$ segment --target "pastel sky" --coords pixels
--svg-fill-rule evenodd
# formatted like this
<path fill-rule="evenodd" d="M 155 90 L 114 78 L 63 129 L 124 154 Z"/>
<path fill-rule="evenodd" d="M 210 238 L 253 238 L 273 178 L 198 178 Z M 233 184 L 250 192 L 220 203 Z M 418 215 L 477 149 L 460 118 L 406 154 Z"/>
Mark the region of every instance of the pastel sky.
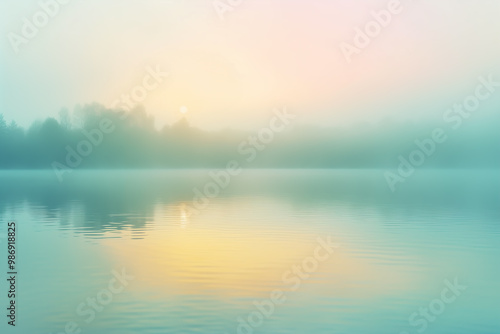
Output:
<path fill-rule="evenodd" d="M 459 101 L 473 90 L 480 75 L 495 74 L 500 80 L 500 1 L 424 0 L 401 0 L 402 9 L 371 43 L 348 63 L 339 48 L 342 42 L 352 43 L 356 27 L 362 28 L 372 19 L 370 12 L 387 8 L 389 0 L 244 0 L 221 20 L 211 0 L 72 0 L 60 7 L 59 11 L 28 43 L 19 46 L 19 54 L 14 52 L 7 34 L 12 32 L 20 35 L 24 17 L 31 19 L 41 8 L 36 0 L 5 0 L 0 2 L 0 87 L 1 111 L 7 120 L 15 120 L 26 127 L 34 120 L 57 115 L 61 108 L 73 109 L 75 105 L 96 102 L 111 106 L 112 102 L 142 82 L 148 66 L 163 68 L 170 75 L 141 102 L 159 125 L 179 120 L 182 107 L 192 124 L 206 129 L 255 127 L 266 122 L 273 108 L 285 106 L 299 114 L 303 122 L 322 125 L 332 125 L 375 120 L 388 116 L 410 118 L 441 114 L 447 106 Z"/>

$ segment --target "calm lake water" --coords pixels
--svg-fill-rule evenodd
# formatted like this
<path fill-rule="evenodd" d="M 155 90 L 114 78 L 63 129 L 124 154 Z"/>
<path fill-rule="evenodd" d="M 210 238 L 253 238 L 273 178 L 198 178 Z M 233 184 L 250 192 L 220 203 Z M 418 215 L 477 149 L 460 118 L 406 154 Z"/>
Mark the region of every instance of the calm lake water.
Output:
<path fill-rule="evenodd" d="M 272 170 L 247 170 L 232 178 L 230 185 L 198 212 L 191 212 L 194 186 L 200 189 L 210 180 L 207 171 L 74 171 L 60 184 L 51 171 L 0 171 L 0 231 L 5 237 L 7 221 L 16 221 L 18 228 L 18 327 L 9 329 L 2 313 L 1 332 L 26 333 L 72 333 L 64 327 L 74 322 L 81 333 L 104 334 L 153 333 L 239 333 L 259 333 L 344 333 L 348 334 L 369 333 L 500 333 L 500 172 L 493 171 L 419 171 L 392 193 L 386 185 L 382 171 Z M 330 238 L 340 246 L 322 262 L 301 277 L 289 271 L 315 254 L 319 237 Z M 272 290 L 281 290 L 283 303 L 274 305 L 272 314 L 259 319 L 254 302 L 268 304 Z M 120 293 L 102 292 L 114 277 L 113 270 L 134 276 Z M 2 278 L 6 273 L 6 237 L 0 239 Z M 6 279 L 0 282 L 2 310 L 7 306 Z M 458 293 L 442 291 L 456 280 L 462 288 Z M 241 321 L 263 322 L 257 327 L 241 326 Z M 103 302 L 92 309 L 87 298 Z M 430 309 L 426 316 L 421 314 L 421 308 Z"/>

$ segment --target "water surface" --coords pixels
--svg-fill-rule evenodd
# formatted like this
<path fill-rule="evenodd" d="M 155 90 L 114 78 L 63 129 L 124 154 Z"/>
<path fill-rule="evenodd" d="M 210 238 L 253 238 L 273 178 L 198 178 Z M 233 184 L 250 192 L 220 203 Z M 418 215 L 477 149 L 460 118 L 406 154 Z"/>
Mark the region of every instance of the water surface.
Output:
<path fill-rule="evenodd" d="M 286 299 L 254 332 L 259 333 L 417 333 L 422 326 L 410 326 L 408 318 L 440 297 L 446 280 L 459 282 L 467 288 L 432 321 L 427 321 L 427 333 L 499 333 L 500 217 L 498 206 L 500 195 L 500 177 L 498 171 L 419 171 L 392 193 L 384 181 L 383 170 L 247 170 L 232 179 L 229 185 L 203 209 L 193 213 L 193 187 L 201 189 L 210 179 L 206 170 L 156 171 L 74 171 L 60 184 L 51 171 L 0 171 L 0 231 L 4 236 L 8 220 L 18 224 L 19 300 L 17 333 L 61 333 L 68 322 L 76 322 L 83 333 L 238 333 L 238 318 L 247 319 L 256 309 L 254 302 L 266 301 L 275 288 L 284 291 Z M 77 314 L 76 309 L 108 286 L 113 270 L 123 270 L 134 277 L 121 293 L 113 295 L 112 300 L 87 324 L 88 317 Z M 283 280 L 284 273 L 314 254 L 319 237 L 330 237 L 340 246 L 292 291 L 290 281 Z M 5 256 L 1 256 L 0 265 L 6 269 Z M 3 279 L 0 288 L 5 291 Z"/>

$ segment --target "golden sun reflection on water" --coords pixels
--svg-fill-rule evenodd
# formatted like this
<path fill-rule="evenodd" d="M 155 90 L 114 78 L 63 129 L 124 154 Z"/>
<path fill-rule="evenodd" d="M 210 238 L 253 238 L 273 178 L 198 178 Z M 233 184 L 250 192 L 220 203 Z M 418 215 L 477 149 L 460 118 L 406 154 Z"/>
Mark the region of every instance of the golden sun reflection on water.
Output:
<path fill-rule="evenodd" d="M 147 232 L 143 239 L 123 238 L 105 240 L 113 258 L 135 275 L 139 284 L 134 284 L 132 289 L 141 290 L 154 290 L 157 296 L 177 294 L 186 295 L 213 295 L 219 298 L 245 297 L 266 298 L 273 289 L 290 290 L 292 283 L 283 281 L 283 275 L 294 265 L 300 265 L 306 258 L 314 255 L 314 250 L 318 246 L 317 237 L 321 234 L 312 229 L 295 230 L 290 226 L 275 224 L 271 221 L 267 224 L 244 224 L 207 215 L 188 217 L 183 203 L 174 207 L 170 206 L 164 211 L 175 212 L 174 216 L 155 215 L 154 219 L 150 224 L 156 228 Z M 341 297 L 352 297 L 375 298 L 389 286 L 393 289 L 403 289 L 409 285 L 413 278 L 400 272 L 383 271 L 369 259 L 356 256 L 352 245 L 343 245 L 342 241 L 332 236 L 333 241 L 340 243 L 340 247 L 324 262 L 320 263 L 318 267 L 307 280 L 308 292 Z M 373 284 L 360 286 L 355 283 L 368 277 Z M 385 287 L 380 289 L 375 286 Z"/>

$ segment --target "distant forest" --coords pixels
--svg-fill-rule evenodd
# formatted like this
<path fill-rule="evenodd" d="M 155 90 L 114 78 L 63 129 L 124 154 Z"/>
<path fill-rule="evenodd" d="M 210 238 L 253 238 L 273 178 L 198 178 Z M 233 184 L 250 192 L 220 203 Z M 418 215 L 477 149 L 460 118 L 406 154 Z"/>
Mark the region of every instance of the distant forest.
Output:
<path fill-rule="evenodd" d="M 23 129 L 13 121 L 7 123 L 0 113 L 0 169 L 52 169 L 54 161 L 67 166 L 68 153 L 74 168 L 175 168 L 224 168 L 231 159 L 241 162 L 241 167 L 254 168 L 397 168 L 400 155 L 406 158 L 413 150 L 418 149 L 415 140 L 423 140 L 430 137 L 435 128 L 443 128 L 447 137 L 446 142 L 437 145 L 434 153 L 429 155 L 423 168 L 470 168 L 475 167 L 500 168 L 500 117 L 496 114 L 481 118 L 465 120 L 461 128 L 455 130 L 448 124 L 441 120 L 423 123 L 391 121 L 387 119 L 376 124 L 361 123 L 347 127 L 327 128 L 294 124 L 282 132 L 275 134 L 275 138 L 265 145 L 265 149 L 252 147 L 248 140 L 249 136 L 256 136 L 259 132 L 233 130 L 207 131 L 190 126 L 186 118 L 157 130 L 154 125 L 154 120 L 141 106 L 129 112 L 108 109 L 98 104 L 90 104 L 71 111 L 60 111 L 58 119 L 52 118 L 34 122 L 29 128 Z M 103 127 L 109 132 L 102 134 L 102 139 L 94 130 Z M 80 148 L 86 155 L 78 154 Z M 93 140 L 92 148 L 88 145 Z"/>

